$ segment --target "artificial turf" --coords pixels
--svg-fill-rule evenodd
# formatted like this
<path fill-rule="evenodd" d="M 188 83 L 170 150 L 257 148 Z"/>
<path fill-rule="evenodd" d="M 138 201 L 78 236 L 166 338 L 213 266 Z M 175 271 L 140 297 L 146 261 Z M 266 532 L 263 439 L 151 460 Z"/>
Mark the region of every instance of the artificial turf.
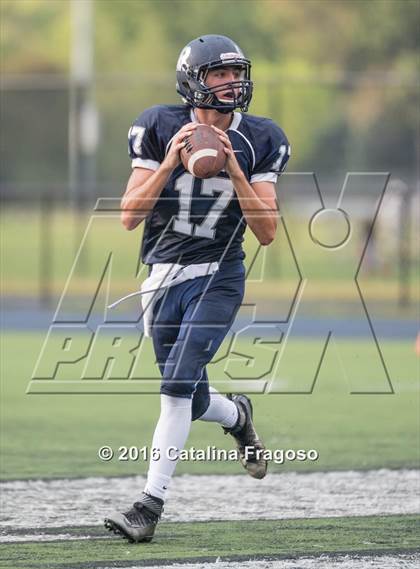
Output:
<path fill-rule="evenodd" d="M 161 523 L 151 544 L 131 544 L 112 534 L 105 534 L 104 528 L 96 527 L 48 529 L 51 541 L 38 542 L 35 530 L 33 537 L 27 536 L 28 541 L 0 545 L 0 569 L 91 569 L 101 567 L 123 567 L 153 564 L 160 566 L 176 561 L 196 561 L 237 560 L 287 558 L 306 555 L 388 553 L 418 551 L 420 547 L 420 516 L 378 516 L 339 518 L 213 522 L 191 523 Z M 57 534 L 65 534 L 77 539 L 57 539 Z"/>
<path fill-rule="evenodd" d="M 2 405 L 1 421 L 2 479 L 9 479 L 89 476 L 93 475 L 114 476 L 146 473 L 147 461 L 137 460 L 103 462 L 97 457 L 98 448 L 109 444 L 115 451 L 122 446 L 142 447 L 150 444 L 155 423 L 159 414 L 159 397 L 155 394 L 59 394 L 51 395 L 26 393 L 36 359 L 45 335 L 36 332 L 21 334 L 6 333 L 3 340 Z M 317 449 L 319 460 L 269 465 L 271 471 L 353 469 L 417 467 L 419 454 L 419 394 L 417 376 L 418 361 L 409 342 L 382 342 L 381 346 L 393 385 L 394 394 L 351 394 L 349 385 L 341 370 L 333 347 L 326 355 L 313 391 L 309 394 L 275 394 L 253 395 L 256 426 L 269 449 Z M 363 340 L 343 340 L 338 343 L 340 352 L 347 354 L 347 380 L 362 368 L 368 377 L 371 361 L 371 346 Z M 189 447 L 203 448 L 214 445 L 221 448 L 232 448 L 232 442 L 217 425 L 195 421 L 188 442 Z M 243 472 L 236 462 L 180 462 L 176 473 L 231 474 Z M 302 340 L 294 343 L 293 369 L 305 372 L 310 352 L 320 348 L 315 342 Z M 226 363 L 223 359 L 209 367 L 210 376 L 214 382 L 222 373 Z M 258 373 L 258 365 L 266 365 L 262 357 L 252 371 Z M 249 346 L 242 344 L 239 351 L 245 353 Z M 80 369 L 74 366 L 74 378 Z M 154 365 L 150 355 L 149 367 Z"/>

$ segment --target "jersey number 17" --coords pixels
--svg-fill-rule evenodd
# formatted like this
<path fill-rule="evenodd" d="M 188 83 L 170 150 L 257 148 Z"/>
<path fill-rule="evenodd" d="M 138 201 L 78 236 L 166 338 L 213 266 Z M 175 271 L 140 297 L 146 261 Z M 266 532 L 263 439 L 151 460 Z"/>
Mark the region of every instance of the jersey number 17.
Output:
<path fill-rule="evenodd" d="M 174 189 L 180 193 L 178 214 L 174 219 L 173 229 L 178 232 L 192 236 L 214 239 L 215 233 L 215 228 L 219 219 L 228 205 L 234 193 L 234 189 L 232 183 L 229 179 L 217 178 L 213 178 L 201 180 L 200 194 L 203 196 L 212 196 L 219 194 L 206 216 L 200 224 L 190 222 L 191 215 L 192 197 L 195 178 L 191 174 L 185 173 L 177 181 Z"/>

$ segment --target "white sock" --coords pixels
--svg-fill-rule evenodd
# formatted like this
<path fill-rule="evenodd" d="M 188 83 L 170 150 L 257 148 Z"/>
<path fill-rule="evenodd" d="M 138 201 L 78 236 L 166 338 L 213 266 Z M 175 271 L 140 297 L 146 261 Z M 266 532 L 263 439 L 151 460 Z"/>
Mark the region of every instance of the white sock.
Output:
<path fill-rule="evenodd" d="M 190 430 L 192 418 L 192 399 L 174 397 L 162 394 L 161 397 L 161 412 L 158 422 L 156 426 L 150 451 L 150 460 L 146 486 L 144 492 L 164 500 L 165 493 L 169 485 L 177 464 L 178 460 L 170 460 L 177 452 L 170 450 L 170 457 L 167 456 L 168 447 L 175 447 L 180 450 L 184 448 Z M 160 458 L 157 460 L 153 460 L 152 449 L 158 449 Z"/>
<path fill-rule="evenodd" d="M 210 387 L 210 403 L 208 408 L 204 414 L 198 419 L 204 421 L 220 423 L 223 427 L 231 428 L 236 424 L 238 417 L 238 411 L 236 406 L 233 401 L 222 395 L 218 391 L 212 387 Z"/>

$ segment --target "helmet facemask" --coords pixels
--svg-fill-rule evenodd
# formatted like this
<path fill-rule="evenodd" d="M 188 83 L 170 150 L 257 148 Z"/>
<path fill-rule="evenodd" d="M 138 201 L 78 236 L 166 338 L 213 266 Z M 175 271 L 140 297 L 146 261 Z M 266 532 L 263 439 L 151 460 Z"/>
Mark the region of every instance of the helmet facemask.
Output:
<path fill-rule="evenodd" d="M 252 90 L 253 84 L 250 78 L 250 71 L 251 65 L 249 60 L 236 58 L 231 60 L 220 60 L 203 65 L 195 69 L 190 68 L 184 69 L 189 87 L 186 101 L 194 107 L 209 109 L 214 109 L 222 113 L 230 113 L 239 107 L 243 112 L 247 112 L 252 96 Z M 212 87 L 208 87 L 205 82 L 208 72 L 213 69 L 223 68 L 224 67 L 231 67 L 240 68 L 243 76 L 239 80 L 231 81 Z M 228 96 L 223 98 L 219 96 L 222 94 L 228 94 Z"/>

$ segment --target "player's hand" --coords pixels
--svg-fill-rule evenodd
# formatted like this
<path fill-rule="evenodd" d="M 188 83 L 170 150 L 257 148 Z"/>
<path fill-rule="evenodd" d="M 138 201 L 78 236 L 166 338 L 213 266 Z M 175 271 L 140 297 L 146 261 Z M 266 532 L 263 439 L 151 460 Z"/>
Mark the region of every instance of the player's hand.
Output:
<path fill-rule="evenodd" d="M 243 175 L 243 172 L 238 162 L 230 140 L 226 132 L 212 125 L 212 127 L 219 136 L 220 139 L 224 145 L 224 150 L 227 156 L 227 160 L 226 162 L 225 169 L 228 174 L 231 178 Z"/>
<path fill-rule="evenodd" d="M 197 126 L 198 123 L 188 123 L 181 128 L 174 136 L 167 155 L 164 160 L 162 164 L 163 165 L 173 170 L 179 165 L 181 161 L 179 153 L 181 149 L 185 146 L 185 138 L 188 137 Z"/>

